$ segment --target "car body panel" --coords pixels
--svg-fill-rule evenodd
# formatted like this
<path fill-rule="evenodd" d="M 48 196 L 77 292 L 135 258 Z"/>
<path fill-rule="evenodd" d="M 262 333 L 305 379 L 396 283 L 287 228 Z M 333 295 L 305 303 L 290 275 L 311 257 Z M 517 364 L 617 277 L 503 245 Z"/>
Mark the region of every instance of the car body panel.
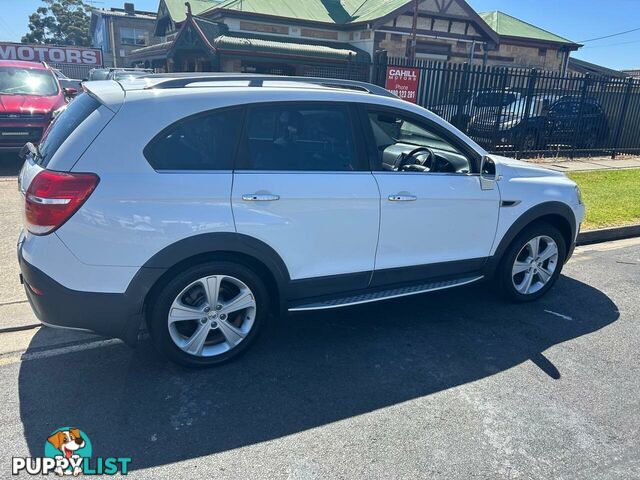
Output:
<path fill-rule="evenodd" d="M 493 244 L 498 217 L 500 197 L 499 189 L 482 190 L 478 175 L 450 174 L 436 174 L 409 172 L 375 172 L 374 175 L 379 185 L 381 194 L 381 211 L 379 244 L 376 259 L 376 269 L 383 269 L 487 257 Z M 388 196 L 409 195 L 417 198 L 411 201 L 390 201 Z"/>
<path fill-rule="evenodd" d="M 282 172 L 236 171 L 232 195 L 233 211 L 237 231 L 263 241 L 272 247 L 288 265 L 291 278 L 296 279 L 348 273 L 373 271 L 378 236 L 380 207 L 380 193 L 371 172 Z M 275 201 L 245 201 L 242 196 L 253 193 L 278 195 L 279 199 Z"/>

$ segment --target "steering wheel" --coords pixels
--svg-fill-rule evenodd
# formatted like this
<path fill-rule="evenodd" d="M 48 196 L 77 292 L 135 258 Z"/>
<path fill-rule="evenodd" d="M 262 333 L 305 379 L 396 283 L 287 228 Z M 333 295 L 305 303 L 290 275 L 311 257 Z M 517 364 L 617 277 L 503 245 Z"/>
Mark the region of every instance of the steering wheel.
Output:
<path fill-rule="evenodd" d="M 401 154 L 398 159 L 397 170 L 408 171 L 418 171 L 422 172 L 430 170 L 435 154 L 430 148 L 421 146 L 416 148 L 405 154 Z M 415 157 L 422 152 L 429 154 L 423 162 L 421 162 Z M 409 163 L 411 158 L 413 159 L 413 163 Z"/>

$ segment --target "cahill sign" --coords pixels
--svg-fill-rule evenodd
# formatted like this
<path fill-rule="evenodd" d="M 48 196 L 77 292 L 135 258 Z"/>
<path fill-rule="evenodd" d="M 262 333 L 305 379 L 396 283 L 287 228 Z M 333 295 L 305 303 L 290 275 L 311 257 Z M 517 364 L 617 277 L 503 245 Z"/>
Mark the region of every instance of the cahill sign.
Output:
<path fill-rule="evenodd" d="M 102 66 L 102 53 L 100 49 L 71 46 L 60 46 L 33 44 L 21 44 L 0 42 L 0 60 L 17 60 L 41 62 L 45 62 L 55 64 L 70 64 L 85 65 L 97 67 Z"/>
<path fill-rule="evenodd" d="M 385 88 L 400 98 L 413 103 L 417 103 L 417 97 L 420 74 L 420 69 L 412 67 L 401 67 L 389 66 L 387 69 L 387 74 Z"/>

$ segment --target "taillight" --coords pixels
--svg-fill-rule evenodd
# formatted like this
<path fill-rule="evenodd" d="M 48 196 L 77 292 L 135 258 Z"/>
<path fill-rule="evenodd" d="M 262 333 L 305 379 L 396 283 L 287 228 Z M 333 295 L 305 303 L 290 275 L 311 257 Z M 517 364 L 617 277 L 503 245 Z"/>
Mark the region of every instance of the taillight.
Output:
<path fill-rule="evenodd" d="M 35 235 L 45 235 L 51 233 L 67 221 L 81 206 L 88 198 L 99 182 L 99 177 L 92 173 L 66 173 L 43 170 L 34 177 L 26 192 L 25 203 L 26 228 Z"/>

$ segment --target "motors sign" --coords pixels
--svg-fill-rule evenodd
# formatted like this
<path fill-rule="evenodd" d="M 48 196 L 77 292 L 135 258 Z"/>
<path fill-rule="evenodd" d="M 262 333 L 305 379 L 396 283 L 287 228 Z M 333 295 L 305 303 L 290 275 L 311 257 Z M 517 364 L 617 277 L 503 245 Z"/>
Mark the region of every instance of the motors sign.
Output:
<path fill-rule="evenodd" d="M 413 103 L 417 103 L 417 95 L 420 73 L 420 69 L 411 67 L 395 67 L 389 66 L 387 68 L 387 72 L 385 88 L 402 99 Z"/>
<path fill-rule="evenodd" d="M 0 60 L 19 60 L 26 61 L 45 62 L 53 64 L 69 64 L 84 65 L 96 67 L 102 66 L 102 53 L 100 49 L 71 46 L 61 46 L 30 44 L 20 44 L 0 42 Z"/>

